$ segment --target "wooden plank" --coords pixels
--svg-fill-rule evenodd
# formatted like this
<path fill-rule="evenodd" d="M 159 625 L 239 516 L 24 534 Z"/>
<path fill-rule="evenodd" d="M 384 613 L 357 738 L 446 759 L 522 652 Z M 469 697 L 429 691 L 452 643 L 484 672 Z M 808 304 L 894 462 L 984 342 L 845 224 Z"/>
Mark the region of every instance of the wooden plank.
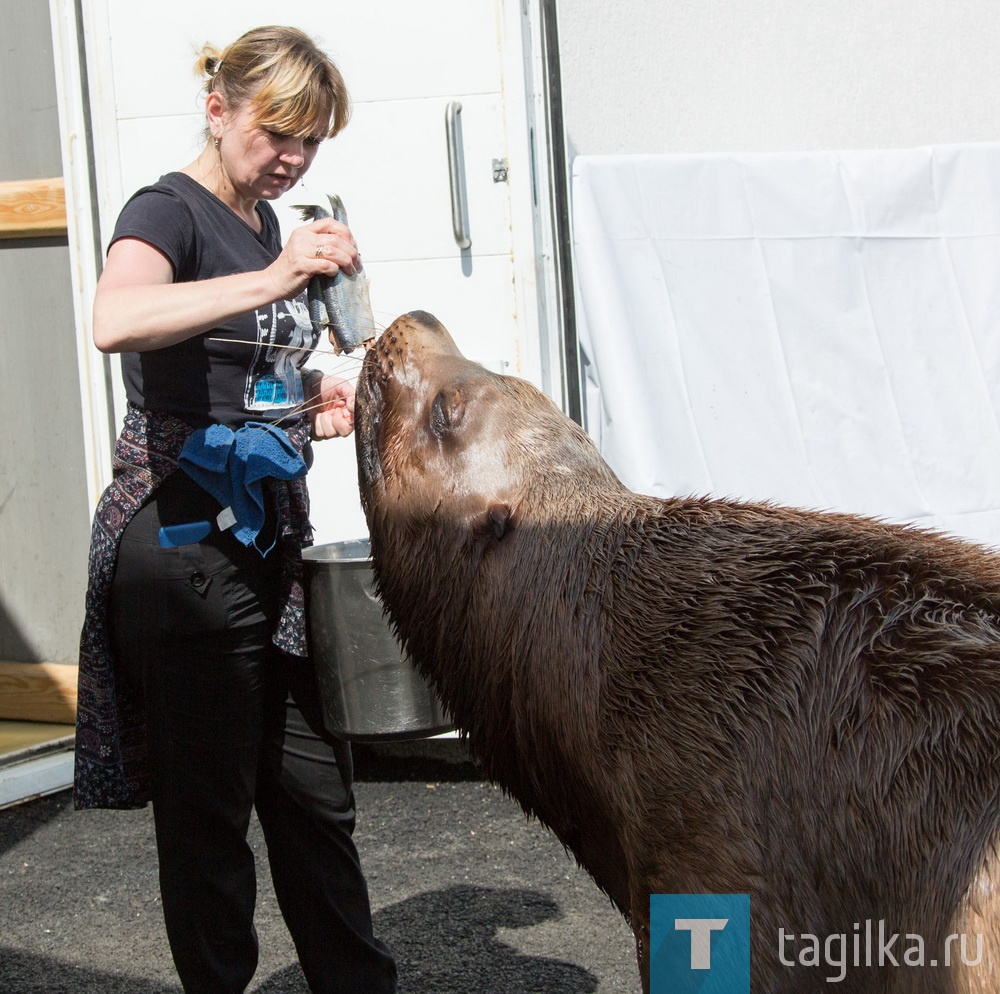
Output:
<path fill-rule="evenodd" d="M 77 666 L 45 663 L 0 663 L 0 719 L 38 721 L 73 724 L 76 716 L 78 670 Z"/>
<path fill-rule="evenodd" d="M 51 723 L 35 721 L 17 721 L 0 719 L 0 767 L 51 748 L 53 743 L 59 742 L 68 736 L 72 737 L 74 729 L 65 723 Z"/>
<path fill-rule="evenodd" d="M 0 238 L 20 238 L 65 235 L 67 231 L 64 178 L 56 178 L 4 182 L 0 184 Z"/>

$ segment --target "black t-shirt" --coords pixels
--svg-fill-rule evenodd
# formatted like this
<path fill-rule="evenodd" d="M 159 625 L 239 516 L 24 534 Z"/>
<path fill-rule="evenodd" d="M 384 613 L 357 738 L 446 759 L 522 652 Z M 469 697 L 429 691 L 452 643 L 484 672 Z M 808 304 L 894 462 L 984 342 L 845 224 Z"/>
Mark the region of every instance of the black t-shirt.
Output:
<path fill-rule="evenodd" d="M 217 422 L 237 429 L 249 420 L 278 421 L 303 401 L 300 368 L 318 341 L 303 294 L 291 301 L 278 301 L 240 315 L 218 327 L 180 343 L 147 352 L 121 354 L 127 398 L 140 407 L 172 414 L 199 428 Z M 264 269 L 281 253 L 280 231 L 274 211 L 267 202 L 258 202 L 257 209 L 263 228 L 258 234 L 212 193 L 184 173 L 173 172 L 133 195 L 121 212 L 111 241 L 134 236 L 162 250 L 173 266 L 175 282 L 186 282 Z"/>

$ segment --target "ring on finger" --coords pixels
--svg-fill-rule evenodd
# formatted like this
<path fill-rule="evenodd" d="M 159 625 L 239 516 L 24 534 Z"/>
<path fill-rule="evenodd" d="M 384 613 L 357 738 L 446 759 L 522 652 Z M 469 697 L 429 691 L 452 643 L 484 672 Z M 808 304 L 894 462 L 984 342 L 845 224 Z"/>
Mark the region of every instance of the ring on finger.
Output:
<path fill-rule="evenodd" d="M 314 253 L 316 258 L 322 258 L 325 250 L 323 245 L 319 244 L 316 248 Z"/>

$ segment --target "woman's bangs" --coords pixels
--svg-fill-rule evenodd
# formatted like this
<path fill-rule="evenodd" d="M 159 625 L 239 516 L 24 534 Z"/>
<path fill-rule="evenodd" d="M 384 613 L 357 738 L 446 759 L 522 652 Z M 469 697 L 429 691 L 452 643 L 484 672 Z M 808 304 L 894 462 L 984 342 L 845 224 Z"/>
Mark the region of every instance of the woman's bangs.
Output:
<path fill-rule="evenodd" d="M 326 136 L 330 133 L 332 109 L 330 97 L 320 87 L 309 84 L 303 86 L 299 83 L 293 90 L 281 86 L 280 81 L 274 80 L 262 87 L 255 98 L 256 112 L 253 117 L 255 125 L 270 131 L 295 137 Z"/>

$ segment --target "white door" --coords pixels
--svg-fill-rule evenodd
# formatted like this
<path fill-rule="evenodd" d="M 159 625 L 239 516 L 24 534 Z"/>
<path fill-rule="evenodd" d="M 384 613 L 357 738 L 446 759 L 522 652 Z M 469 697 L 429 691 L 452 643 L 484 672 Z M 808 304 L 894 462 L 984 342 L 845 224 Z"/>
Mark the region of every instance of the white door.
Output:
<path fill-rule="evenodd" d="M 278 21 L 302 28 L 333 56 L 345 76 L 354 103 L 351 124 L 336 140 L 324 146 L 303 183 L 276 204 L 284 232 L 300 222 L 293 204 L 324 201 L 327 192 L 342 196 L 371 280 L 371 300 L 380 328 L 410 309 L 428 310 L 447 326 L 466 355 L 494 369 L 528 378 L 559 400 L 542 322 L 536 247 L 538 219 L 548 215 L 532 184 L 532 162 L 546 157 L 531 152 L 528 135 L 543 133 L 532 117 L 539 98 L 530 79 L 530 13 L 519 0 L 445 0 L 416 4 L 406 0 L 369 0 L 362 4 L 327 0 L 292 0 L 281 5 L 249 0 L 237 4 L 176 0 L 169 8 L 126 0 L 84 0 L 84 25 L 95 137 L 96 179 L 104 245 L 123 201 L 132 191 L 192 159 L 201 146 L 204 121 L 192 64 L 203 42 L 224 46 L 249 27 Z M 366 533 L 357 493 L 353 440 L 320 444 L 310 479 L 317 543 L 354 538 Z M 464 204 L 453 202 L 446 120 L 450 108 Z M 355 374 L 357 361 L 321 357 L 318 364 Z M 455 230 L 455 211 L 461 215 L 470 247 L 461 249 Z"/>

